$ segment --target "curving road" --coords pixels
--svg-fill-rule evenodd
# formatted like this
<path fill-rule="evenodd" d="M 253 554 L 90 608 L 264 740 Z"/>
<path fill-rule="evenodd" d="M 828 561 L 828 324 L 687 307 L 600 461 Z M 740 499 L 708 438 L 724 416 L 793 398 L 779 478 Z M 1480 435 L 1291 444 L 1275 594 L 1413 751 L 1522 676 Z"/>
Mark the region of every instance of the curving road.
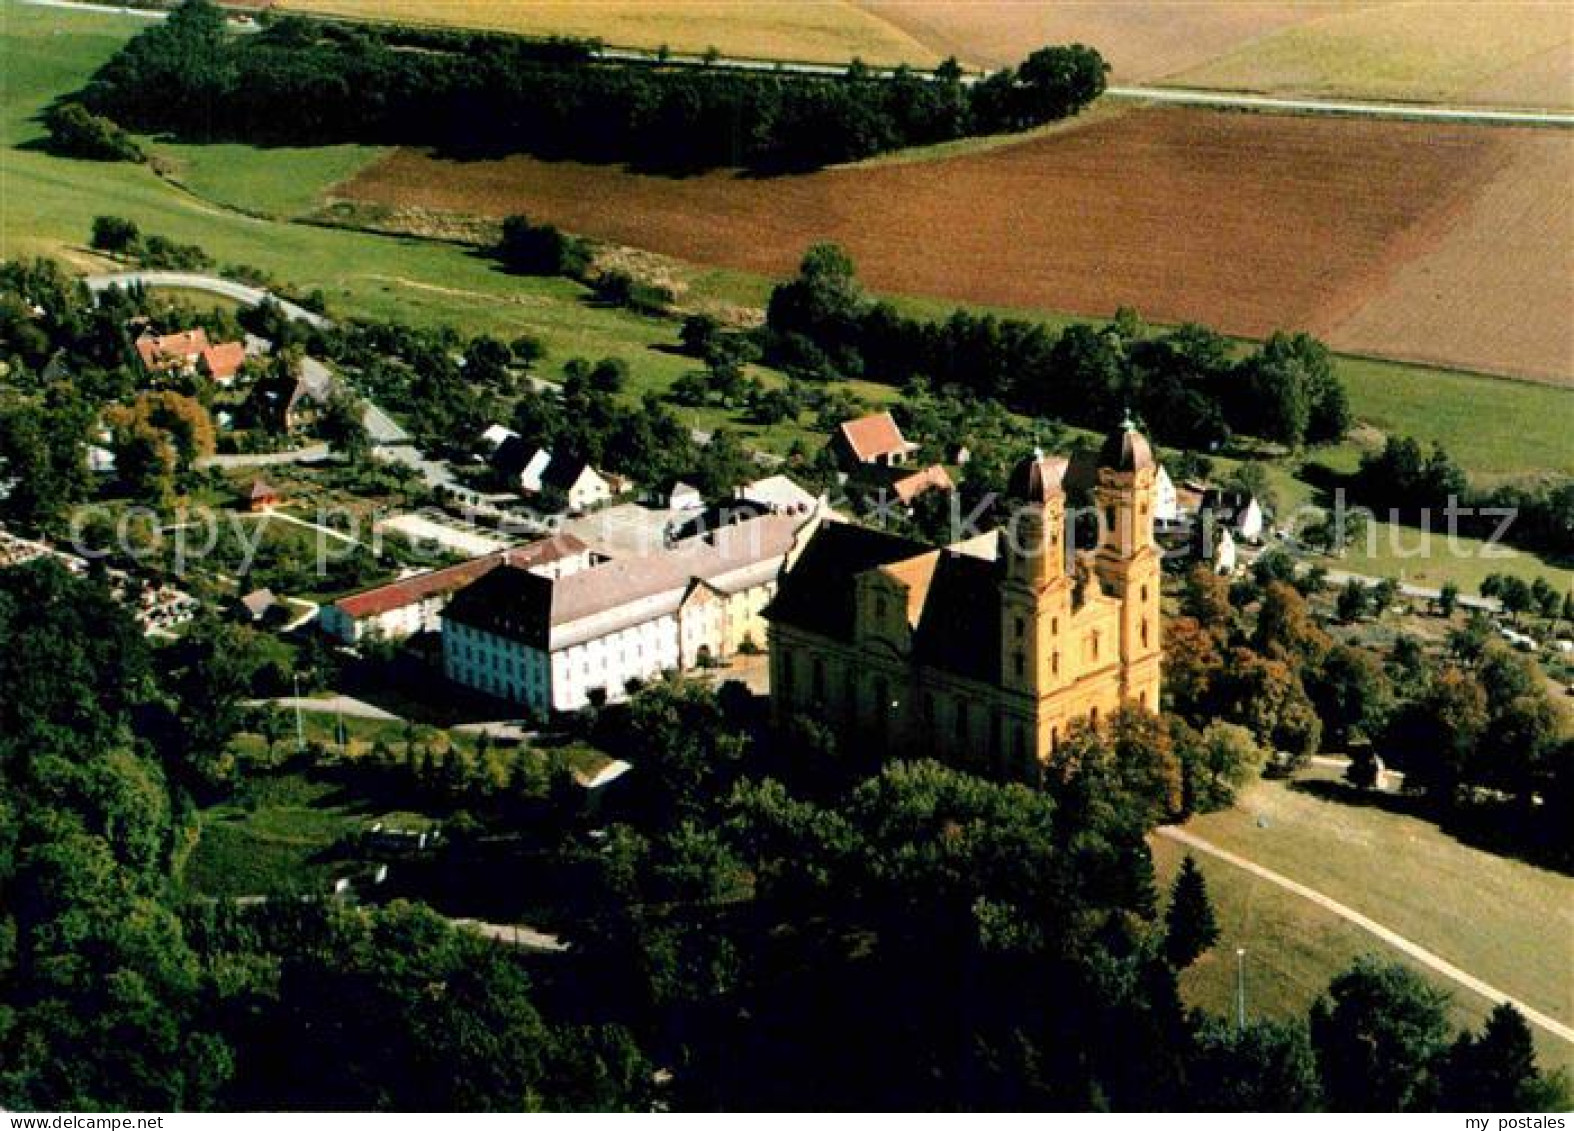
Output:
<path fill-rule="evenodd" d="M 274 295 L 265 289 L 247 285 L 236 281 L 202 273 L 172 271 L 140 270 L 88 276 L 83 280 L 92 292 L 97 293 L 117 286 L 123 288 L 138 285 L 145 287 L 170 287 L 201 291 L 225 297 L 247 305 L 258 305 L 267 300 L 275 302 L 287 316 L 318 328 L 328 328 L 333 324 L 329 319 Z"/>
<path fill-rule="evenodd" d="M 1167 826 L 1155 830 L 1159 835 L 1236 867 L 1310 901 L 1368 932 L 1421 964 L 1496 1004 L 1509 1002 L 1529 1021 L 1562 1040 L 1574 1045 L 1574 1028 L 1556 1020 L 1461 969 L 1416 943 L 1329 896 L 1216 845 L 1179 827 Z"/>

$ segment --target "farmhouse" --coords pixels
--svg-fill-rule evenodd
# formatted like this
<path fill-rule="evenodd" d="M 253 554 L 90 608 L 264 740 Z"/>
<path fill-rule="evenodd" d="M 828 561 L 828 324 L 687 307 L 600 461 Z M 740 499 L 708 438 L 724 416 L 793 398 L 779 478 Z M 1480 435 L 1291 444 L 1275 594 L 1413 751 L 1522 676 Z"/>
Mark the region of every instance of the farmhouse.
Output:
<path fill-rule="evenodd" d="M 779 720 L 802 713 L 832 725 L 845 739 L 912 756 L 936 756 L 997 774 L 1033 779 L 1075 720 L 1096 721 L 1127 702 L 1158 709 L 1160 676 L 1159 555 L 1153 543 L 1154 486 L 1157 468 L 1147 440 L 1129 422 L 1103 445 L 1094 493 L 1099 529 L 1095 551 L 1069 550 L 1064 479 L 1069 461 L 1035 455 L 1014 470 L 1009 491 L 1016 510 L 991 559 L 954 548 L 939 550 L 887 534 L 836 523 L 820 527 L 768 610 L 773 708 Z"/>
<path fill-rule="evenodd" d="M 536 715 L 577 710 L 596 699 L 621 700 L 631 683 L 650 679 L 665 671 L 707 666 L 765 638 L 761 613 L 774 594 L 781 575 L 820 521 L 818 514 L 766 515 L 702 535 L 665 552 L 610 561 L 555 578 L 513 567 L 496 569 L 455 597 L 441 615 L 445 673 L 458 684 L 520 704 Z"/>
<path fill-rule="evenodd" d="M 424 572 L 339 599 L 322 609 L 318 622 L 325 633 L 349 645 L 368 638 L 397 639 L 440 628 L 440 613 L 454 594 L 503 565 L 556 578 L 593 565 L 596 560 L 587 545 L 570 534 L 564 533 L 519 548 L 498 551 L 442 569 Z"/>

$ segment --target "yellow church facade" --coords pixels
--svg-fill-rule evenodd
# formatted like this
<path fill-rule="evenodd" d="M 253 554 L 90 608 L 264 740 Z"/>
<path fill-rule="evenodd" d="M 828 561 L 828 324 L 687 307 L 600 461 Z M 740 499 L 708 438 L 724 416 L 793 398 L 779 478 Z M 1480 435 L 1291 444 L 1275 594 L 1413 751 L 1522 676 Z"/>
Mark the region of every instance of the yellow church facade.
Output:
<path fill-rule="evenodd" d="M 1099 531 L 1096 549 L 1075 551 L 1068 536 L 1064 458 L 1036 456 L 1014 469 L 1005 515 L 992 558 L 963 547 L 937 549 L 845 523 L 826 524 L 813 536 L 768 610 L 773 709 L 779 722 L 800 714 L 832 727 L 845 749 L 939 759 L 1002 777 L 1035 778 L 1074 721 L 1098 722 L 1127 703 L 1158 710 L 1160 683 L 1160 565 L 1153 538 L 1157 467 L 1147 440 L 1128 421 L 1102 447 L 1093 495 Z"/>

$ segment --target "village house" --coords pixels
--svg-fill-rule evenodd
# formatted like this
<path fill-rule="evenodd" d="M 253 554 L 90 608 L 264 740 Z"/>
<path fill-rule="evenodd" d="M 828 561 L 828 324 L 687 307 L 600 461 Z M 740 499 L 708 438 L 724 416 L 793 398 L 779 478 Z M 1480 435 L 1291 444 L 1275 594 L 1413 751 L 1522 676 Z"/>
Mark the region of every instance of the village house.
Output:
<path fill-rule="evenodd" d="M 1257 499 L 1248 492 L 1211 488 L 1204 493 L 1200 511 L 1210 515 L 1244 541 L 1255 544 L 1260 542 L 1265 528 L 1265 515 Z"/>
<path fill-rule="evenodd" d="M 1099 450 L 1093 496 L 1099 526 L 1096 548 L 1082 552 L 1071 547 L 1064 482 L 1068 460 L 1036 456 L 1017 466 L 1010 479 L 1011 523 L 995 541 L 995 558 L 980 556 L 981 547 L 940 549 L 844 523 L 822 525 L 787 576 L 768 611 L 772 698 L 778 721 L 800 713 L 830 725 L 845 739 L 904 756 L 934 756 L 1004 777 L 1035 778 L 1075 721 L 1097 722 L 1127 703 L 1158 710 L 1160 679 L 1160 562 L 1152 536 L 1156 464 L 1147 440 L 1128 421 Z"/>
<path fill-rule="evenodd" d="M 536 715 L 577 710 L 596 700 L 621 700 L 632 683 L 652 679 L 667 671 L 709 666 L 765 640 L 762 612 L 775 593 L 778 580 L 819 520 L 818 514 L 766 515 L 685 540 L 667 551 L 605 562 L 555 579 L 517 568 L 497 568 L 455 596 L 441 615 L 444 671 L 455 683 L 519 704 Z"/>
<path fill-rule="evenodd" d="M 245 344 L 241 342 L 210 343 L 205 329 L 200 328 L 163 336 L 145 332 L 136 339 L 135 347 L 146 371 L 151 375 L 203 375 L 225 386 L 232 381 L 247 356 Z"/>
<path fill-rule="evenodd" d="M 348 645 L 368 638 L 394 640 L 440 629 L 440 612 L 457 592 L 502 566 L 531 571 L 554 579 L 589 567 L 598 560 L 587 545 L 571 534 L 562 533 L 521 547 L 502 550 L 438 570 L 427 571 L 341 598 L 320 610 L 319 625 L 324 633 Z"/>
<path fill-rule="evenodd" d="M 273 510 L 282 502 L 282 496 L 278 489 L 257 478 L 252 484 L 245 498 L 248 510 L 253 513 L 265 513 Z"/>
<path fill-rule="evenodd" d="M 611 500 L 615 492 L 612 479 L 599 472 L 582 459 L 558 455 L 545 448 L 529 449 L 518 435 L 508 435 L 501 440 L 492 458 L 494 472 L 525 495 L 543 495 L 560 504 L 569 512 L 581 513 Z"/>
<path fill-rule="evenodd" d="M 851 473 L 868 466 L 895 467 L 907 465 L 919 448 L 918 444 L 906 440 L 891 414 L 886 411 L 843 422 L 832 437 L 830 444 L 838 465 L 844 472 Z"/>
<path fill-rule="evenodd" d="M 760 479 L 736 488 L 733 496 L 740 501 L 751 502 L 778 513 L 806 512 L 823 503 L 823 499 L 817 497 L 785 475 L 779 474 Z"/>
<path fill-rule="evenodd" d="M 541 477 L 541 493 L 559 499 L 569 513 L 582 513 L 611 500 L 613 496 L 612 484 L 585 461 L 577 458 L 553 457 Z"/>

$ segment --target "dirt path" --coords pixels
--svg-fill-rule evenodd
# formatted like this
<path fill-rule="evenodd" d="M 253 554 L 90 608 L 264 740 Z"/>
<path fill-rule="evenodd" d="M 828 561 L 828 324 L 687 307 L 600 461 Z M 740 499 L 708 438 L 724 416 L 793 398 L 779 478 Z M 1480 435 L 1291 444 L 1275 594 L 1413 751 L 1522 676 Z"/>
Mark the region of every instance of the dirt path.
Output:
<path fill-rule="evenodd" d="M 1534 1008 L 1460 969 L 1420 945 L 1324 894 L 1218 846 L 1181 828 L 1169 826 L 1156 830 L 1158 834 L 1187 847 L 1230 864 L 1306 899 L 1363 929 L 1430 969 L 1495 1003 L 1509 1002 L 1532 1023 L 1570 1044 L 1574 1044 L 1574 1028 L 1559 1022 Z"/>

